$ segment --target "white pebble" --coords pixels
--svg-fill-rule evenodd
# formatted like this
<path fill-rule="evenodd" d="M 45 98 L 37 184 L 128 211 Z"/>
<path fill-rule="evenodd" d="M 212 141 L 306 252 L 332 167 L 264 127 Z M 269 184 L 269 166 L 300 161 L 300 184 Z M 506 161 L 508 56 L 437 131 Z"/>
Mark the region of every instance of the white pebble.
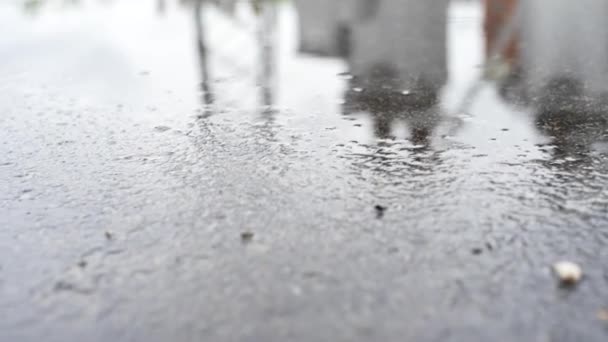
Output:
<path fill-rule="evenodd" d="M 581 279 L 583 275 L 581 267 L 575 263 L 567 261 L 561 261 L 553 264 L 553 269 L 555 273 L 559 279 L 561 283 L 566 284 L 574 284 L 578 283 Z"/>

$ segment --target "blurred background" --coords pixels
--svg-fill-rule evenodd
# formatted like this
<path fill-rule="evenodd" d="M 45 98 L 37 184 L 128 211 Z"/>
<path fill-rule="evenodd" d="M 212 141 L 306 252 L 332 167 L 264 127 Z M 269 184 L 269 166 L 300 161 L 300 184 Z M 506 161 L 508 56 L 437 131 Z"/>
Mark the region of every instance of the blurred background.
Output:
<path fill-rule="evenodd" d="M 300 111 L 322 111 L 327 115 L 372 113 L 376 136 L 398 135 L 391 129 L 396 113 L 430 111 L 411 118 L 422 117 L 430 125 L 439 110 L 456 116 L 470 114 L 470 107 L 486 100 L 505 110 L 553 113 L 567 110 L 580 112 L 567 117 L 588 118 L 590 109 L 600 112 L 607 86 L 603 76 L 608 70 L 605 43 L 608 39 L 603 17 L 605 6 L 601 1 L 588 0 L 577 7 L 562 0 L 548 5 L 534 0 L 438 1 L 429 4 L 419 1 L 257 1 L 56 1 L 3 1 L 2 26 L 7 34 L 2 41 L 2 78 L 19 81 L 29 74 L 37 74 L 39 83 L 61 79 L 63 87 L 74 86 L 80 97 L 103 97 L 105 101 L 151 105 L 149 90 L 157 94 L 153 99 L 170 101 L 173 108 L 206 116 L 233 109 L 255 112 L 284 108 Z M 179 104 L 168 99 L 167 91 L 179 93 Z M 489 100 L 487 87 L 496 87 L 498 97 Z M 423 127 L 418 133 L 430 130 Z"/>

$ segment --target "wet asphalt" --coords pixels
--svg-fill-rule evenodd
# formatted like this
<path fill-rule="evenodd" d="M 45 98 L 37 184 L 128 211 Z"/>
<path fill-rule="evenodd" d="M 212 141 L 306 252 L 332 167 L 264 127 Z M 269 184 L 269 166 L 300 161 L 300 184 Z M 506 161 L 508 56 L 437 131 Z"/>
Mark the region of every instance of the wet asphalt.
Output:
<path fill-rule="evenodd" d="M 63 4 L 50 1 L 38 8 L 15 2 L 0 3 L 1 31 L 0 52 L 0 341 L 577 341 L 607 341 L 608 329 L 605 312 L 608 308 L 608 126 L 602 115 L 588 113 L 589 106 L 575 106 L 576 120 L 569 114 L 543 113 L 507 99 L 495 85 L 486 81 L 466 112 L 454 111 L 467 88 L 478 76 L 481 62 L 480 9 L 473 3 L 451 5 L 448 23 L 449 78 L 435 106 L 418 99 L 408 102 L 373 92 L 373 85 L 355 86 L 344 59 L 299 52 L 293 4 L 278 4 L 275 55 L 262 65 L 246 52 L 261 39 L 251 14 L 237 5 L 241 20 L 235 21 L 215 7 L 204 5 L 198 20 L 191 5 L 174 2 L 128 1 Z M 583 269 L 584 279 L 575 287 L 559 287 L 550 266 L 560 260 L 576 261 Z"/>

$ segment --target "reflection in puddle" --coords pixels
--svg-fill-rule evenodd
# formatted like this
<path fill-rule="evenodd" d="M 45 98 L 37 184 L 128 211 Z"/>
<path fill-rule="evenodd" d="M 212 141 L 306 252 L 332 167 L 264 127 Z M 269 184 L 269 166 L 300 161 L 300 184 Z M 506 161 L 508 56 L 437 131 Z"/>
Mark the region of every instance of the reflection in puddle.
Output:
<path fill-rule="evenodd" d="M 411 138 L 414 143 L 427 145 L 433 130 L 438 122 L 439 94 L 447 79 L 446 42 L 446 23 L 447 1 L 422 2 L 418 1 L 339 1 L 329 4 L 301 0 L 296 2 L 300 17 L 300 50 L 305 53 L 313 53 L 325 56 L 338 55 L 345 59 L 350 76 L 347 82 L 344 97 L 343 114 L 364 112 L 372 116 L 374 135 L 383 139 L 392 137 L 393 122 L 403 120 L 408 123 Z M 319 33 L 321 27 L 326 34 Z"/>
<path fill-rule="evenodd" d="M 294 136 L 305 137 L 319 133 L 320 137 L 300 139 L 311 150 L 330 145 L 348 145 L 348 141 L 356 141 L 360 148 L 383 149 L 386 142 L 406 145 L 413 152 L 476 149 L 473 154 L 495 162 L 508 163 L 524 158 L 523 162 L 538 159 L 544 152 L 536 148 L 537 143 L 546 146 L 548 136 L 557 151 L 573 149 L 581 153 L 592 153 L 605 140 L 604 69 L 606 48 L 591 42 L 606 41 L 604 20 L 593 13 L 604 11 L 602 5 L 594 3 L 576 10 L 564 0 L 544 8 L 538 20 L 517 16 L 517 28 L 505 43 L 500 42 L 501 30 L 518 11 L 533 13 L 542 4 L 537 1 L 490 0 L 484 1 L 353 0 L 327 1 L 316 0 L 272 1 L 149 1 L 150 6 L 125 2 L 110 3 L 94 1 L 70 2 L 66 5 L 51 1 L 29 1 L 21 10 L 49 34 L 60 36 L 78 31 L 105 32 L 99 39 L 100 51 L 125 51 L 120 59 L 100 58 L 99 68 L 88 68 L 88 79 L 99 80 L 95 70 L 123 70 L 115 75 L 107 74 L 102 87 L 88 87 L 91 82 L 73 81 L 89 97 L 99 97 L 98 101 L 110 101 L 103 95 L 115 92 L 109 99 L 120 98 L 120 106 L 130 110 L 141 104 L 146 115 L 166 115 L 176 107 L 213 122 L 254 122 L 250 127 L 272 126 L 274 138 L 287 143 Z M 113 12 L 139 16 L 143 26 L 155 26 L 154 36 L 162 37 L 162 46 L 153 39 L 142 39 L 125 28 L 132 25 L 132 19 L 116 19 L 111 30 L 97 24 L 113 16 Z M 497 51 L 502 55 L 508 75 L 481 81 L 483 63 Z M 455 110 L 470 84 L 481 84 L 466 113 Z M 92 25 L 79 27 L 71 22 L 60 23 L 54 18 L 69 17 L 80 12 Z M 559 35 L 550 33 L 558 26 L 555 19 L 567 13 L 576 30 L 559 27 Z M 6 20 L 26 27 L 30 24 L 12 14 L 5 14 Z M 53 73 L 48 66 L 40 65 L 42 79 Z M 134 91 L 112 89 L 112 82 Z M 141 75 L 144 69 L 146 77 L 127 77 L 131 67 L 133 75 Z M 155 57 L 153 52 L 180 51 Z M 587 54 L 574 53 L 584 47 L 589 47 Z M 66 73 L 84 74 L 67 68 Z"/>

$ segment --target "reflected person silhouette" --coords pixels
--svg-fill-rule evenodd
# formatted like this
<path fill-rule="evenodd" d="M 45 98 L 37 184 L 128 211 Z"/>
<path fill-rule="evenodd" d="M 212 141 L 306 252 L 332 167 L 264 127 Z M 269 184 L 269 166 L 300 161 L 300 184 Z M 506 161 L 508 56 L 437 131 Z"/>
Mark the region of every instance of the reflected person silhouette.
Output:
<path fill-rule="evenodd" d="M 488 0 L 489 3 L 495 3 L 510 8 L 514 7 L 512 3 L 517 3 L 517 10 L 508 11 L 517 13 L 517 37 L 515 45 L 518 49 L 513 53 L 503 52 L 512 66 L 511 71 L 519 74 L 507 97 L 514 95 L 516 100 L 532 106 L 545 114 L 552 111 L 560 112 L 569 111 L 574 115 L 578 111 L 572 111 L 573 106 L 580 108 L 586 106 L 598 107 L 607 104 L 608 95 L 608 16 L 608 1 L 584 0 L 575 2 L 564 0 L 545 1 L 541 0 Z M 498 25 L 492 21 L 501 21 L 488 14 L 487 20 L 489 28 Z M 491 35 L 487 42 L 488 47 L 494 43 Z"/>
<path fill-rule="evenodd" d="M 433 130 L 440 120 L 440 110 L 438 106 L 438 89 L 427 85 L 418 87 L 411 91 L 397 91 L 401 83 L 397 73 L 390 65 L 379 64 L 371 69 L 370 73 L 353 77 L 345 94 L 345 99 L 343 109 L 344 114 L 359 112 L 366 112 L 372 116 L 374 125 L 374 134 L 381 139 L 391 138 L 393 131 L 393 123 L 399 120 L 404 120 L 408 125 L 410 132 L 410 140 L 416 145 L 428 145 Z M 362 87 L 363 82 L 367 87 Z"/>
<path fill-rule="evenodd" d="M 525 88 L 535 105 L 543 110 L 561 110 L 563 105 L 577 105 L 592 104 L 588 100 L 599 100 L 608 94 L 608 37 L 608 1 L 584 0 L 575 2 L 564 0 L 554 0 L 549 2 L 540 0 L 524 0 L 520 3 L 522 7 L 521 38 L 521 64 L 525 74 Z M 562 92 L 562 87 L 577 88 L 581 92 L 569 94 Z M 556 103 L 552 92 L 560 93 L 561 102 Z"/>
<path fill-rule="evenodd" d="M 432 131 L 439 121 L 439 112 L 438 105 L 440 92 L 447 79 L 446 44 L 446 16 L 448 1 L 376 0 L 373 5 L 355 7 L 359 12 L 354 15 L 350 23 L 349 52 L 346 58 L 352 77 L 345 95 L 344 114 L 360 111 L 368 112 L 373 116 L 376 135 L 381 138 L 390 138 L 393 122 L 398 119 L 405 120 L 410 129 L 410 139 L 415 144 L 428 145 Z"/>
<path fill-rule="evenodd" d="M 540 131 L 550 137 L 553 148 L 551 152 L 551 159 L 548 164 L 554 165 L 562 165 L 563 167 L 576 166 L 582 164 L 589 164 L 593 159 L 593 152 L 598 145 L 605 146 L 595 151 L 604 153 L 607 152 L 606 148 L 608 141 L 608 120 L 605 112 L 594 111 L 574 106 L 571 106 L 558 111 L 552 110 L 540 110 L 536 115 L 535 124 Z M 563 164 L 564 160 L 568 163 Z M 555 161 L 560 161 L 556 164 Z"/>
<path fill-rule="evenodd" d="M 539 0 L 518 0 L 519 5 L 518 26 L 519 53 L 516 60 L 521 76 L 519 88 L 524 97 L 535 113 L 536 126 L 544 133 L 552 137 L 554 148 L 551 159 L 562 159 L 571 156 L 580 161 L 590 159 L 589 154 L 595 143 L 605 139 L 603 135 L 606 128 L 606 108 L 608 104 L 608 35 L 608 3 L 604 1 L 584 0 L 573 2 L 566 0 L 545 1 Z M 508 0 L 493 0 L 497 2 L 513 2 Z"/>
<path fill-rule="evenodd" d="M 549 168 L 557 167 L 569 171 L 580 172 L 580 166 L 592 164 L 594 146 L 598 144 L 606 145 L 608 138 L 607 132 L 608 128 L 608 116 L 606 116 L 606 109 L 593 104 L 593 99 L 585 95 L 584 83 L 568 78 L 561 79 L 556 77 L 548 83 L 543 93 L 546 98 L 541 98 L 538 102 L 552 105 L 538 106 L 535 123 L 539 130 L 550 137 L 552 146 L 551 157 L 547 164 Z"/>

